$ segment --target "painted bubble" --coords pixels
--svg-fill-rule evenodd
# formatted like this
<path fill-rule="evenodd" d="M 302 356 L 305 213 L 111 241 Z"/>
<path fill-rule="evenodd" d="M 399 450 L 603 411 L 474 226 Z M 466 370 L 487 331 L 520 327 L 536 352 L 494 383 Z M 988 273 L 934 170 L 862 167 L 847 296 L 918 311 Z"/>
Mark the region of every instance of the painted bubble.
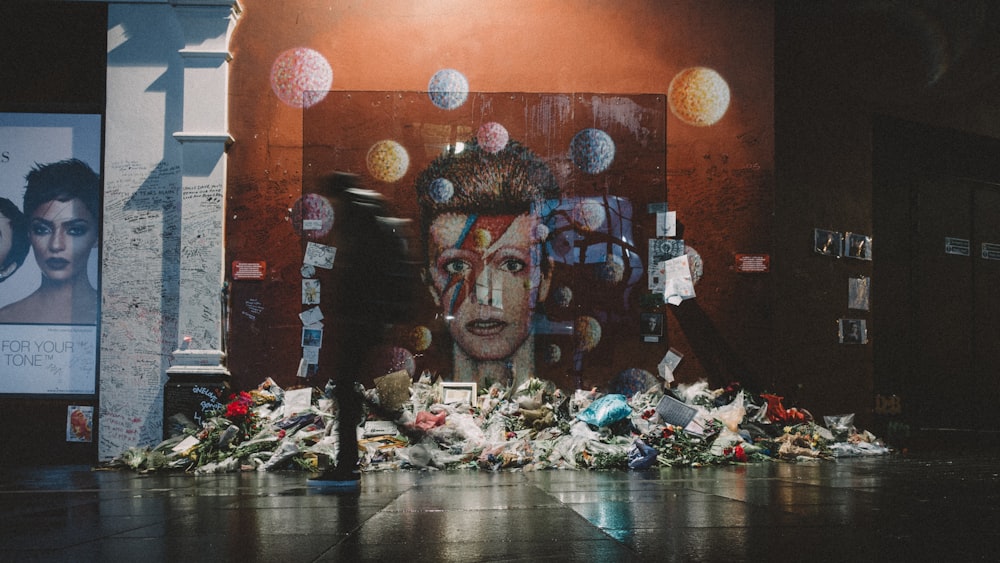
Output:
<path fill-rule="evenodd" d="M 719 73 L 712 69 L 704 67 L 690 67 L 679 72 L 671 81 L 668 91 L 668 104 L 673 114 L 685 123 L 695 126 L 709 126 L 718 122 L 727 111 L 730 101 L 730 90 L 728 85 Z"/>
<path fill-rule="evenodd" d="M 688 256 L 689 268 L 691 272 L 692 280 L 692 284 L 697 284 L 704 275 L 704 263 L 702 257 L 696 250 L 689 246 L 686 246 L 685 253 Z"/>
<path fill-rule="evenodd" d="M 333 71 L 327 60 L 318 52 L 308 48 L 301 47 L 287 50 L 278 55 L 271 67 L 270 80 L 272 89 L 279 99 L 286 104 L 293 107 L 309 107 L 322 100 L 330 89 L 333 79 Z"/>
<path fill-rule="evenodd" d="M 578 350 L 585 352 L 589 352 L 595 349 L 601 340 L 602 332 L 602 328 L 599 322 L 595 318 L 588 316 L 579 316 L 574 323 L 573 335 Z"/>
<path fill-rule="evenodd" d="M 659 383 L 658 379 L 648 371 L 638 368 L 628 368 L 619 373 L 614 379 L 611 386 L 612 392 L 624 395 L 630 398 L 638 393 L 642 393 L 647 391 Z"/>
<path fill-rule="evenodd" d="M 445 203 L 451 200 L 454 194 L 454 186 L 452 182 L 445 178 L 439 177 L 432 181 L 428 190 L 431 198 L 438 203 Z"/>
<path fill-rule="evenodd" d="M 410 333 L 410 342 L 416 352 L 425 352 L 430 346 L 432 342 L 432 332 L 428 327 L 421 325 L 413 328 Z"/>
<path fill-rule="evenodd" d="M 607 213 L 603 203 L 593 199 L 586 199 L 577 203 L 574 207 L 572 213 L 572 220 L 575 226 L 580 230 L 584 232 L 600 232 L 604 226 L 607 220 Z"/>
<path fill-rule="evenodd" d="M 607 169 L 614 160 L 615 152 L 615 144 L 611 137 L 603 130 L 592 128 L 588 128 L 577 133 L 570 142 L 570 151 L 572 160 L 580 169 L 589 174 L 597 174 Z"/>
<path fill-rule="evenodd" d="M 397 181 L 405 175 L 409 165 L 409 156 L 405 148 L 396 141 L 388 140 L 381 140 L 374 144 L 367 153 L 367 166 L 371 175 L 378 180 L 389 183 Z"/>
<path fill-rule="evenodd" d="M 320 195 L 312 193 L 306 193 L 293 204 L 291 215 L 292 226 L 297 234 L 311 240 L 319 240 L 328 235 L 334 224 L 334 209 L 326 198 Z"/>
<path fill-rule="evenodd" d="M 619 283 L 623 280 L 624 272 L 624 264 L 622 258 L 616 255 L 608 255 L 605 262 L 595 264 L 595 274 L 597 279 L 608 285 L 614 285 Z"/>
<path fill-rule="evenodd" d="M 505 148 L 509 140 L 509 134 L 505 127 L 498 123 L 494 122 L 488 122 L 480 126 L 477 133 L 477 140 L 480 147 L 487 152 L 493 154 L 500 152 Z"/>
<path fill-rule="evenodd" d="M 382 366 L 385 373 L 391 373 L 404 370 L 412 377 L 416 370 L 416 361 L 412 353 L 407 349 L 400 347 L 386 347 L 382 349 L 382 356 L 379 362 Z"/>
<path fill-rule="evenodd" d="M 453 110 L 459 107 L 466 101 L 469 91 L 468 81 L 462 73 L 453 69 L 442 69 L 435 73 L 430 80 L 428 86 L 428 94 L 433 104 L 442 109 Z"/>
<path fill-rule="evenodd" d="M 563 286 L 559 286 L 553 290 L 553 300 L 559 307 L 569 307 L 573 298 L 573 292 L 569 287 Z"/>

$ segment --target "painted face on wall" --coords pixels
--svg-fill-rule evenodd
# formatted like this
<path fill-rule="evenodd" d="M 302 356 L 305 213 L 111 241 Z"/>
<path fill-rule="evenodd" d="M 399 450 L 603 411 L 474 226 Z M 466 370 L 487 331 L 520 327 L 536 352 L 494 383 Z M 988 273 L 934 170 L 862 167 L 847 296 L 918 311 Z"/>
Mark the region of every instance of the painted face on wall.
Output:
<path fill-rule="evenodd" d="M 97 241 L 97 227 L 96 220 L 80 199 L 74 198 L 68 201 L 52 200 L 37 207 L 30 218 L 29 237 L 38 266 L 46 278 L 56 281 L 70 281 L 81 275 L 86 275 L 88 258 Z"/>
<path fill-rule="evenodd" d="M 510 357 L 522 346 L 531 333 L 532 312 L 537 301 L 545 299 L 550 279 L 542 271 L 541 241 L 545 238 L 539 216 L 531 213 L 516 215 L 468 215 L 460 213 L 445 213 L 434 219 L 429 230 L 428 270 L 433 295 L 448 321 L 449 331 L 458 346 L 471 358 L 483 361 L 495 361 Z"/>

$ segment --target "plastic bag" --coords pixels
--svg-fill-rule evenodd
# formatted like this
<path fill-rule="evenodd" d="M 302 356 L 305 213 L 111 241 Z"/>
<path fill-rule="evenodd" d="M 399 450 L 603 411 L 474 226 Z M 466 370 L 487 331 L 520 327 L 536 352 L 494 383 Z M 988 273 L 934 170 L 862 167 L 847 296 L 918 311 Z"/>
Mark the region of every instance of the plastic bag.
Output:
<path fill-rule="evenodd" d="M 631 469 L 646 469 L 652 466 L 657 460 L 658 451 L 637 438 L 628 452 L 628 467 Z"/>
<path fill-rule="evenodd" d="M 832 433 L 835 441 L 840 442 L 847 441 L 852 432 L 855 430 L 854 425 L 855 413 L 850 414 L 830 415 L 823 417 L 825 425 Z"/>
<path fill-rule="evenodd" d="M 743 420 L 746 413 L 746 409 L 744 403 L 744 394 L 741 390 L 729 404 L 710 411 L 711 416 L 723 424 L 730 432 L 737 432 L 740 424 Z"/>
<path fill-rule="evenodd" d="M 578 419 L 594 426 L 603 427 L 613 424 L 630 416 L 632 412 L 632 409 L 624 395 L 616 394 L 608 394 L 592 402 L 581 412 L 577 416 Z"/>

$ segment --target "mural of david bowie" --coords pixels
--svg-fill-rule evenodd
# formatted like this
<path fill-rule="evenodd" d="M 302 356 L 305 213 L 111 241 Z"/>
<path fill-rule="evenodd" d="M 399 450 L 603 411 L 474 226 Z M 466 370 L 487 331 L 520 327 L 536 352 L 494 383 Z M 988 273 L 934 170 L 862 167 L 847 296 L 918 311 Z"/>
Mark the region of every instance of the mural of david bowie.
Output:
<path fill-rule="evenodd" d="M 436 159 L 417 177 L 416 187 L 426 259 L 422 276 L 444 318 L 453 343 L 453 380 L 475 382 L 481 387 L 497 383 L 517 386 L 535 374 L 533 315 L 537 304 L 548 296 L 553 267 L 544 247 L 548 232 L 539 211 L 542 201 L 559 197 L 559 187 L 549 167 L 529 149 L 513 140 L 496 153 L 484 149 L 473 139 L 460 151 L 451 150 Z"/>

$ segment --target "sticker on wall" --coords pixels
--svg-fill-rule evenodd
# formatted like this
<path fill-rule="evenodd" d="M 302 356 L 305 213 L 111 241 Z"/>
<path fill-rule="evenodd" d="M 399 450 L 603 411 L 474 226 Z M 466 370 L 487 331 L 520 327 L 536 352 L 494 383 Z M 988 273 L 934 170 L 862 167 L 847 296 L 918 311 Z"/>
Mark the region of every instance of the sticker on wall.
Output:
<path fill-rule="evenodd" d="M 293 107 L 309 107 L 323 100 L 332 85 L 333 72 L 329 62 L 318 52 L 308 48 L 301 47 L 287 50 L 279 54 L 272 65 L 270 79 L 272 89 L 279 99 L 286 104 Z"/>
<path fill-rule="evenodd" d="M 588 174 L 597 174 L 603 172 L 612 164 L 615 154 L 615 143 L 609 134 L 602 130 L 593 128 L 588 128 L 577 133 L 570 142 L 570 154 L 575 165 Z"/>
<path fill-rule="evenodd" d="M 971 245 L 970 240 L 966 239 L 951 237 L 945 237 L 945 253 L 953 255 L 967 256 L 971 256 Z"/>
<path fill-rule="evenodd" d="M 435 73 L 431 78 L 428 85 L 428 95 L 432 103 L 439 108 L 447 110 L 453 110 L 461 106 L 466 101 L 469 91 L 469 85 L 465 76 L 459 71 L 452 69 L 442 69 Z"/>
<path fill-rule="evenodd" d="M 405 148 L 398 142 L 391 140 L 381 140 L 374 144 L 369 150 L 366 157 L 366 161 L 369 172 L 375 179 L 388 183 L 396 182 L 404 176 L 409 166 L 409 156 Z"/>
<path fill-rule="evenodd" d="M 981 258 L 987 260 L 1000 260 L 1000 244 L 994 243 L 983 242 L 981 246 Z"/>
<path fill-rule="evenodd" d="M 681 71 L 671 80 L 668 90 L 668 104 L 673 114 L 686 124 L 697 126 L 709 126 L 718 122 L 727 111 L 730 101 L 730 90 L 728 85 L 719 73 L 712 69 L 704 67 L 691 67 Z"/>

